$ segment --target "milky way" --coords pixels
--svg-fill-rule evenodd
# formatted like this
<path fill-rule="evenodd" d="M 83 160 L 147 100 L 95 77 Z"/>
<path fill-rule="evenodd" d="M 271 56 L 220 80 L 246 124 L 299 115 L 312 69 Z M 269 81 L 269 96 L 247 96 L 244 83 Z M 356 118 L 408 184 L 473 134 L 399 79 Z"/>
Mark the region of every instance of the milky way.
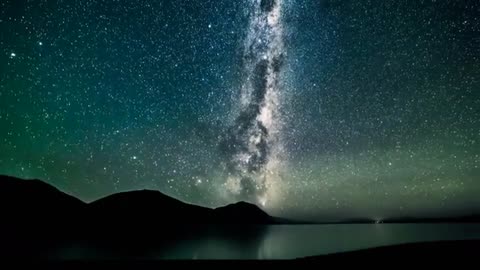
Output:
<path fill-rule="evenodd" d="M 282 0 L 255 0 L 253 2 L 248 33 L 245 43 L 243 58 L 245 75 L 245 81 L 241 89 L 240 111 L 228 133 L 222 146 L 227 155 L 227 168 L 229 175 L 227 179 L 226 186 L 237 198 L 260 203 L 265 206 L 268 199 L 266 195 L 269 188 L 270 181 L 280 181 L 279 177 L 274 175 L 278 164 L 277 155 L 280 148 L 279 133 L 279 120 L 280 116 L 278 111 L 280 91 L 279 77 L 284 59 L 284 52 L 281 16 Z"/>
<path fill-rule="evenodd" d="M 82 200 L 91 201 L 113 193 L 142 189 L 153 189 L 192 204 L 215 207 L 241 200 L 255 202 L 272 215 L 309 220 L 336 220 L 344 218 L 472 214 L 480 211 L 480 6 L 480 1 L 432 0 L 412 1 L 282 0 L 190 0 L 48 1 L 2 0 L 0 6 L 0 174 L 41 179 Z"/>

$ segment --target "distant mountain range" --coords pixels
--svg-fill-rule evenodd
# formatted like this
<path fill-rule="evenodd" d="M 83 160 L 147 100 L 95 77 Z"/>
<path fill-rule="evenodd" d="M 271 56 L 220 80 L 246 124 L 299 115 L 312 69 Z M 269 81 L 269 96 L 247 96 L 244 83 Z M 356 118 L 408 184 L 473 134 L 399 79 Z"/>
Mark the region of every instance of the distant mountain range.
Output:
<path fill-rule="evenodd" d="M 370 224 L 393 223 L 480 223 L 480 215 L 475 215 L 471 215 L 452 217 L 408 217 L 388 218 L 380 220 L 376 220 L 368 218 L 364 218 L 348 219 L 340 221 L 332 222 L 322 222 L 319 224 Z"/>
<path fill-rule="evenodd" d="M 40 180 L 26 180 L 13 177 L 0 175 L 0 214 L 11 222 L 5 222 L 19 227 L 34 224 L 40 227 L 77 226 L 81 224 L 85 227 L 100 226 L 125 227 L 135 228 L 137 225 L 143 228 L 174 225 L 241 224 L 245 225 L 276 224 L 314 224 L 314 222 L 299 222 L 287 219 L 270 216 L 254 204 L 243 202 L 236 203 L 214 209 L 189 204 L 168 196 L 158 191 L 144 190 L 118 193 L 100 199 L 90 203 L 86 203 L 61 191 L 54 187 Z M 358 218 L 335 222 L 323 222 L 327 223 L 431 223 L 460 222 L 480 222 L 480 214 L 467 216 L 448 218 L 441 217 L 437 218 L 406 217 L 385 219 L 380 221 L 367 218 Z"/>
<path fill-rule="evenodd" d="M 408 217 L 392 218 L 383 220 L 382 223 L 480 223 L 480 215 L 478 215 L 472 214 L 472 215 L 453 217 L 433 217 L 429 218 L 413 217 Z"/>
<path fill-rule="evenodd" d="M 167 227 L 176 229 L 187 226 L 222 225 L 230 224 L 249 225 L 293 223 L 288 220 L 270 216 L 257 206 L 246 202 L 241 202 L 214 209 L 188 204 L 157 191 L 145 190 L 117 193 L 100 199 L 90 203 L 86 203 L 57 189 L 41 180 L 25 180 L 8 176 L 0 176 L 0 211 L 2 218 L 1 228 L 19 232 L 48 232 L 53 235 L 69 234 L 68 228 L 80 229 L 88 234 L 108 234 L 114 232 L 124 235 L 135 230 L 135 234 L 148 233 L 153 233 L 161 228 Z"/>

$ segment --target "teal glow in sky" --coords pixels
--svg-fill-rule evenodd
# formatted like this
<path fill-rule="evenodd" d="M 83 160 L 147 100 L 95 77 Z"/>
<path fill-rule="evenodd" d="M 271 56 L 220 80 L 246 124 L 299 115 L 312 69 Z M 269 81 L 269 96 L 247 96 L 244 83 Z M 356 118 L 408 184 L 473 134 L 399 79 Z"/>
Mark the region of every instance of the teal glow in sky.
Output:
<path fill-rule="evenodd" d="M 253 0 L 231 1 L 47 1 L 6 0 L 0 3 L 0 173 L 26 178 L 39 178 L 88 202 L 115 192 L 139 189 L 155 189 L 188 202 L 210 206 L 253 198 L 272 214 L 313 219 L 466 214 L 480 211 L 480 4 L 476 1 L 397 1 L 283 0 L 280 12 L 262 7 L 270 22 L 265 24 L 283 38 L 280 46 L 275 37 L 265 38 L 271 49 L 255 51 L 253 63 L 265 54 L 275 58 L 281 46 L 282 67 L 275 88 L 278 98 L 264 97 L 275 101 L 276 125 L 271 129 L 278 133 L 282 143 L 275 143 L 275 154 L 268 154 L 270 169 L 275 168 L 267 182 L 254 180 L 254 184 L 268 184 L 258 192 L 236 192 L 237 187 L 245 191 L 248 185 L 239 185 L 228 176 L 240 174 L 231 168 L 233 152 L 224 151 L 225 134 L 239 123 L 238 116 L 242 109 L 242 88 L 249 74 L 246 44 L 263 44 L 249 39 L 253 33 L 263 33 L 252 26 L 253 11 L 262 3 Z"/>

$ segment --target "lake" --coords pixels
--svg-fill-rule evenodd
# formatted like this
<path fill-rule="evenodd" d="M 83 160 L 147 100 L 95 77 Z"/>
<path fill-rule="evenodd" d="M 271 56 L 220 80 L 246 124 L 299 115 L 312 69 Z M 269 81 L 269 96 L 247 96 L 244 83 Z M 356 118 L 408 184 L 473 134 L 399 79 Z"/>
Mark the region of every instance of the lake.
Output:
<path fill-rule="evenodd" d="M 246 236 L 241 233 L 229 233 L 216 234 L 178 242 L 173 245 L 159 249 L 151 248 L 138 252 L 139 247 L 132 246 L 120 253 L 108 252 L 86 245 L 64 248 L 55 252 L 55 257 L 65 259 L 106 258 L 167 259 L 289 259 L 348 251 L 397 244 L 430 241 L 480 239 L 480 224 L 343 224 L 339 225 L 277 225 L 263 226 L 258 229 L 258 233 L 249 232 Z"/>

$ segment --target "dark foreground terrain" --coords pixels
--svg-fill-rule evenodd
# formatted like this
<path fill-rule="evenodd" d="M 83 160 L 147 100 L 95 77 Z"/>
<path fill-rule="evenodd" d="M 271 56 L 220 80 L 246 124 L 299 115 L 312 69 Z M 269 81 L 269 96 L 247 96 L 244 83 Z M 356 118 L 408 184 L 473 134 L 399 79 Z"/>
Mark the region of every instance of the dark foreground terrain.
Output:
<path fill-rule="evenodd" d="M 85 260 L 79 261 L 17 260 L 10 258 L 6 258 L 0 261 L 0 265 L 9 265 L 17 267 L 48 267 L 48 269 L 93 269 L 97 267 L 101 269 L 111 268 L 116 269 L 120 268 L 137 269 L 163 269 L 167 268 L 176 269 L 183 266 L 190 267 L 223 267 L 257 267 L 290 267 L 312 269 L 343 266 L 350 267 L 356 267 L 360 266 L 389 268 L 391 266 L 412 269 L 420 267 L 429 269 L 436 266 L 449 269 L 478 269 L 478 252 L 480 245 L 480 241 L 474 240 L 467 241 L 451 241 L 407 244 L 369 249 L 335 254 L 309 257 L 290 260 L 239 260 L 219 260 L 215 261 L 203 260 L 169 260 L 165 261 L 143 260 Z"/>
<path fill-rule="evenodd" d="M 24 180 L 0 175 L 0 264 L 13 263 L 18 264 L 35 262 L 52 264 L 87 263 L 99 265 L 115 265 L 119 263 L 123 266 L 156 266 L 161 263 L 142 256 L 153 249 L 160 255 L 179 243 L 198 239 L 202 237 L 212 239 L 228 239 L 235 243 L 236 248 L 248 250 L 262 239 L 266 225 L 292 223 L 290 221 L 270 216 L 255 205 L 242 202 L 214 209 L 188 204 L 165 195 L 157 191 L 137 191 L 114 194 L 88 204 L 60 191 L 52 186 L 38 180 Z M 384 258 L 402 263 L 417 261 L 432 263 L 451 262 L 459 264 L 477 260 L 480 248 L 480 240 L 465 240 L 408 244 L 296 259 L 282 262 L 298 264 L 338 264 L 356 262 L 366 262 L 376 267 Z M 88 255 L 79 260 L 76 256 L 79 246 L 87 247 Z M 256 263 L 273 263 L 270 261 L 256 261 Z M 204 263 L 209 261 L 198 261 L 195 263 Z M 90 247 L 96 248 L 93 252 Z"/>

